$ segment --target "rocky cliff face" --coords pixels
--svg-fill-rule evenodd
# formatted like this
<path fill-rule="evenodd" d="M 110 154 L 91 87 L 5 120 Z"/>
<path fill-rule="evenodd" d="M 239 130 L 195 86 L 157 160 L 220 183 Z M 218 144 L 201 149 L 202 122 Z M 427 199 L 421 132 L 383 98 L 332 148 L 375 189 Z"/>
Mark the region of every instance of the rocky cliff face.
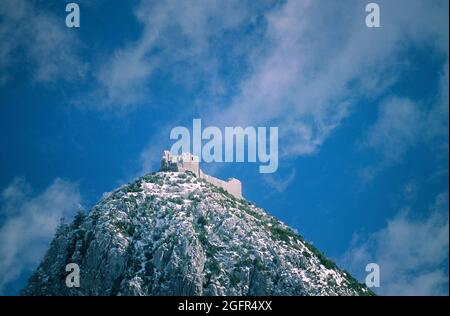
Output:
<path fill-rule="evenodd" d="M 238 199 L 188 172 L 160 172 L 147 175 L 106 195 L 86 216 L 79 214 L 71 224 L 61 224 L 44 259 L 21 294 L 26 295 L 368 295 L 372 292 L 339 268 L 311 245 L 285 225 L 244 199 Z M 66 273 L 65 268 L 67 263 L 77 263 L 80 268 L 80 288 L 68 288 L 65 284 Z"/>

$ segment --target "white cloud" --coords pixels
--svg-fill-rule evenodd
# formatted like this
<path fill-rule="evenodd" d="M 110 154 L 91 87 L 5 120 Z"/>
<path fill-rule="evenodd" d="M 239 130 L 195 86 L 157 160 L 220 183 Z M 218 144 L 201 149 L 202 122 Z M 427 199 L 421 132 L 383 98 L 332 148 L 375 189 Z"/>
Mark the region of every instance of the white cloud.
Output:
<path fill-rule="evenodd" d="M 148 144 L 140 154 L 140 162 L 141 168 L 138 173 L 139 177 L 140 176 L 149 172 L 159 170 L 159 165 L 162 155 L 163 151 L 168 149 L 164 147 L 163 142 L 157 143 L 153 142 Z"/>
<path fill-rule="evenodd" d="M 30 187 L 24 180 L 19 178 L 14 180 L 1 194 L 0 214 L 2 218 L 2 225 L 0 229 L 0 294 L 4 291 L 6 286 L 21 276 L 35 268 L 47 250 L 50 241 L 61 218 L 71 216 L 80 208 L 81 200 L 77 186 L 69 182 L 56 178 L 51 185 L 42 192 L 33 196 Z"/>
<path fill-rule="evenodd" d="M 383 101 L 379 106 L 377 119 L 372 127 L 370 127 L 366 137 L 361 144 L 363 148 L 367 148 L 372 149 L 382 154 L 382 159 L 374 165 L 365 168 L 361 170 L 360 175 L 364 182 L 370 181 L 380 172 L 385 168 L 400 162 L 410 149 L 419 144 L 425 144 L 435 151 L 435 156 L 447 165 L 448 153 L 448 116 L 449 112 L 448 101 L 448 63 L 446 63 L 441 74 L 440 85 L 438 88 L 438 95 L 434 103 L 430 102 L 428 106 L 421 110 L 418 104 L 407 98 L 393 97 Z"/>
<path fill-rule="evenodd" d="M 1 0 L 0 5 L 0 18 L 2 22 L 0 26 L 0 75 L 0 84 L 5 84 L 14 78 L 13 70 L 20 66 L 29 65 L 34 80 L 43 83 L 54 82 L 59 79 L 72 80 L 83 78 L 88 66 L 81 61 L 76 52 L 80 44 L 73 31 L 67 28 L 63 20 L 50 13 L 45 12 L 31 1 L 23 0 Z"/>
<path fill-rule="evenodd" d="M 394 162 L 399 160 L 404 154 L 409 147 L 417 143 L 423 132 L 422 114 L 415 103 L 408 99 L 402 98 L 393 98 L 381 103 L 379 111 L 378 118 L 374 125 L 370 129 L 366 143 L 366 146 L 372 147 L 381 151 L 385 160 Z"/>
<path fill-rule="evenodd" d="M 218 57 L 214 55 L 222 52 L 213 51 L 213 46 L 220 42 L 220 38 L 225 31 L 238 27 L 249 15 L 247 5 L 240 1 L 148 1 L 142 0 L 135 11 L 136 17 L 143 29 L 141 36 L 136 40 L 114 51 L 111 56 L 99 69 L 97 75 L 100 85 L 100 99 L 104 107 L 113 106 L 121 108 L 125 108 L 147 100 L 150 96 L 151 87 L 148 83 L 155 71 L 168 71 L 175 82 L 190 86 L 195 86 L 204 79 L 209 83 L 207 88 L 219 92 L 223 86 L 223 82 L 218 73 Z"/>
<path fill-rule="evenodd" d="M 364 25 L 365 13 L 364 9 L 366 2 L 360 1 L 339 2 L 289 1 L 266 14 L 267 27 L 260 54 L 253 56 L 252 73 L 239 85 L 240 92 L 233 100 L 226 110 L 221 109 L 216 115 L 217 121 L 226 124 L 254 125 L 272 123 L 280 126 L 280 137 L 291 140 L 282 149 L 285 156 L 307 155 L 315 152 L 318 148 L 348 115 L 356 101 L 366 98 L 374 98 L 384 93 L 396 79 L 395 73 L 406 65 L 402 61 L 402 54 L 409 45 L 427 45 L 439 53 L 447 52 L 448 32 L 446 27 L 438 28 L 448 23 L 448 14 L 443 12 L 449 5 L 444 1 L 437 1 L 429 6 L 423 1 L 378 1 L 381 7 L 383 28 L 371 30 Z"/>
<path fill-rule="evenodd" d="M 437 1 L 429 4 L 424 1 L 379 1 L 382 12 L 382 29 L 370 29 L 365 26 L 365 1 L 350 1 L 346 2 L 288 1 L 260 10 L 264 22 L 254 26 L 260 28 L 257 36 L 246 38 L 231 45 L 246 47 L 239 57 L 249 60 L 249 65 L 244 74 L 237 76 L 237 85 L 233 92 L 217 103 L 212 94 L 200 93 L 194 105 L 201 109 L 202 118 L 213 125 L 222 126 L 270 125 L 279 126 L 280 140 L 280 159 L 287 159 L 315 153 L 318 149 L 351 112 L 354 105 L 360 101 L 376 99 L 385 94 L 406 68 L 411 66 L 403 59 L 410 46 L 429 47 L 431 53 L 448 55 L 448 30 L 445 26 L 448 22 L 448 1 Z M 111 80 L 120 84 L 128 91 L 114 99 L 126 98 L 132 100 L 148 86 L 140 90 L 154 69 L 182 60 L 190 65 L 188 72 L 179 71 L 187 82 L 200 80 L 199 72 L 207 75 L 206 85 L 223 81 L 216 71 L 217 63 L 224 62 L 219 57 L 211 59 L 212 49 L 208 41 L 225 30 L 236 28 L 249 19 L 254 19 L 256 15 L 252 7 L 239 5 L 233 1 L 229 8 L 220 8 L 203 2 L 185 6 L 172 3 L 154 8 L 144 1 L 137 14 L 145 29 L 142 38 L 117 53 L 139 57 L 133 59 L 141 70 L 133 72 L 131 79 L 126 82 L 113 79 L 104 82 L 104 88 L 111 93 L 122 90 L 115 87 Z M 125 63 L 114 60 L 106 73 L 106 77 L 113 78 L 110 74 L 128 74 Z M 159 60 L 150 53 L 156 47 L 164 50 L 165 60 Z M 370 179 L 381 170 L 383 166 L 375 166 L 364 171 Z M 442 111 L 430 117 L 430 124 L 438 121 L 446 109 L 442 106 Z M 415 104 L 404 108 L 413 112 L 403 114 L 414 116 Z M 236 11 L 241 12 L 236 18 L 228 20 Z M 184 115 L 192 115 L 192 107 Z M 185 47 L 179 44 L 187 42 L 189 46 Z M 189 77 L 190 72 L 197 77 Z"/>
<path fill-rule="evenodd" d="M 435 104 L 431 108 L 427 114 L 427 117 L 425 118 L 427 127 L 424 132 L 427 140 L 432 141 L 438 139 L 439 143 L 438 146 L 439 154 L 448 160 L 449 140 L 449 70 L 449 66 L 448 62 L 444 66 L 441 72 L 440 84 L 438 98 Z"/>
<path fill-rule="evenodd" d="M 287 175 L 283 177 L 279 175 L 278 176 L 272 175 L 267 174 L 262 176 L 263 181 L 269 185 L 274 190 L 279 193 L 284 192 L 287 188 L 294 180 L 296 176 L 296 170 L 294 167 Z"/>
<path fill-rule="evenodd" d="M 413 217 L 410 210 L 404 209 L 395 217 L 388 221 L 386 227 L 372 234 L 367 239 L 355 238 L 352 245 L 343 258 L 343 266 L 347 266 L 354 274 L 362 277 L 367 263 L 374 262 L 380 265 L 381 285 L 377 292 L 384 295 L 439 295 L 448 294 L 448 272 L 446 267 L 448 263 L 449 235 L 448 206 L 448 193 L 438 195 L 434 204 L 424 218 Z"/>

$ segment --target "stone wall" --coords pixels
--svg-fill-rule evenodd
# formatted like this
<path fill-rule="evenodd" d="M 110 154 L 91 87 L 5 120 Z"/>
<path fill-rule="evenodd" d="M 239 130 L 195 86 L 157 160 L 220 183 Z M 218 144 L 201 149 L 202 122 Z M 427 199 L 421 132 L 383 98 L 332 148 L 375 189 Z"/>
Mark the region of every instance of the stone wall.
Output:
<path fill-rule="evenodd" d="M 242 186 L 240 181 L 234 178 L 228 179 L 228 181 L 225 181 L 206 174 L 204 174 L 201 170 L 200 177 L 204 179 L 208 182 L 218 187 L 222 188 L 229 193 L 237 198 L 242 198 Z"/>
<path fill-rule="evenodd" d="M 183 162 L 181 166 L 180 167 L 180 171 L 190 171 L 196 175 L 198 178 L 201 174 L 201 171 L 198 162 L 193 162 L 189 161 L 187 162 Z"/>
<path fill-rule="evenodd" d="M 189 171 L 195 174 L 197 177 L 205 179 L 208 182 L 214 185 L 223 189 L 229 193 L 237 198 L 242 198 L 242 184 L 238 179 L 232 178 L 227 181 L 222 180 L 206 174 L 200 169 L 198 157 L 189 153 L 183 153 L 181 156 L 171 155 L 169 151 L 164 151 L 162 158 L 161 165 L 161 171 Z"/>

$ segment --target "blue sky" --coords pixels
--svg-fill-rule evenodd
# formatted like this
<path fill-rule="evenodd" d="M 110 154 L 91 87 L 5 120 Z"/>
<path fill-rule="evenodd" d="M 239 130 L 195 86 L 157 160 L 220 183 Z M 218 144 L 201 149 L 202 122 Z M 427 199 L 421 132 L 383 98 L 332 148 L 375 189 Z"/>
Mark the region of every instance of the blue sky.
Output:
<path fill-rule="evenodd" d="M 244 196 L 288 224 L 363 282 L 366 263 L 377 262 L 381 270 L 381 287 L 375 291 L 380 294 L 414 294 L 435 295 L 448 294 L 448 1 L 376 1 L 381 7 L 381 28 L 366 28 L 365 23 L 367 1 L 159 1 L 79 0 L 82 27 L 69 29 L 65 25 L 65 1 L 4 0 L 0 4 L 0 235 L 0 294 L 16 294 L 44 254 L 59 219 L 63 216 L 70 218 L 79 207 L 88 210 L 105 193 L 145 172 L 157 170 L 162 150 L 170 148 L 169 131 L 177 125 L 191 127 L 193 118 L 201 118 L 204 126 L 279 126 L 280 163 L 277 173 L 261 175 L 256 163 L 203 164 L 202 169 L 220 178 L 235 177 L 242 181 Z"/>

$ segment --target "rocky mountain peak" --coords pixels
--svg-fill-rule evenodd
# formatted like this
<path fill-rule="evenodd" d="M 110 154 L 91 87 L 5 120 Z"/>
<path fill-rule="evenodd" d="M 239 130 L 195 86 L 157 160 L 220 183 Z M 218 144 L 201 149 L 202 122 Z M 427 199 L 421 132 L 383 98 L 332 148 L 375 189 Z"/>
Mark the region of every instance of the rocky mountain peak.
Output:
<path fill-rule="evenodd" d="M 30 279 L 22 294 L 27 295 L 372 295 L 371 291 L 339 268 L 314 247 L 286 225 L 245 199 L 238 198 L 190 172 L 159 172 L 146 175 L 104 196 L 86 215 L 79 213 L 71 224 L 61 223 L 44 259 Z M 65 268 L 68 263 L 76 263 L 80 268 L 80 287 L 68 288 L 65 283 L 66 272 Z"/>

